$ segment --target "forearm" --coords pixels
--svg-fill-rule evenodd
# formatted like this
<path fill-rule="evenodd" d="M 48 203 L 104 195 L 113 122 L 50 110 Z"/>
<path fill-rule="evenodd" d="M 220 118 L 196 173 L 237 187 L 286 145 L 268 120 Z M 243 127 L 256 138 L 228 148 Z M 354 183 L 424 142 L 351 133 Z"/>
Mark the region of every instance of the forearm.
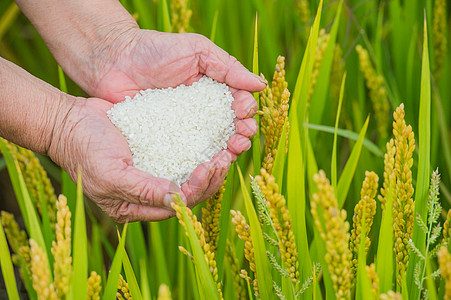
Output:
<path fill-rule="evenodd" d="M 81 87 L 91 95 L 95 94 L 95 84 L 103 70 L 99 70 L 98 60 L 108 52 L 109 41 L 113 41 L 119 35 L 131 28 L 136 28 L 137 24 L 133 18 L 117 0 L 42 0 L 38 1 L 28 0 L 15 0 L 19 7 L 30 20 L 43 38 L 52 53 L 65 72 Z"/>
<path fill-rule="evenodd" d="M 65 117 L 68 113 L 74 102 L 75 98 L 63 93 L 57 89 L 31 75 L 24 70 L 0 57 L 0 136 L 9 140 L 17 144 L 30 149 L 36 152 L 46 154 L 53 137 L 55 129 L 58 124 L 62 124 Z"/>

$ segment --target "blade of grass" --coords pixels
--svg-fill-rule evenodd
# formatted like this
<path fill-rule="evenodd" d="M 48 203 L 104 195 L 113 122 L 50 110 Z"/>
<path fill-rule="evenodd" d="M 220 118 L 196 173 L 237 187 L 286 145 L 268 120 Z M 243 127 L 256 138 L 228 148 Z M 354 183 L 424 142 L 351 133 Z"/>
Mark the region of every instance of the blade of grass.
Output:
<path fill-rule="evenodd" d="M 229 228 L 230 220 L 230 209 L 232 200 L 234 183 L 235 171 L 235 162 L 231 166 L 227 175 L 227 180 L 225 186 L 225 191 L 223 195 L 223 200 L 221 206 L 221 214 L 219 220 L 219 228 L 220 228 L 217 246 L 216 259 L 218 271 L 218 281 L 221 282 L 223 277 L 225 251 L 226 249 L 226 245 Z"/>
<path fill-rule="evenodd" d="M 358 259 L 357 280 L 356 295 L 356 299 L 376 299 L 372 292 L 371 284 L 366 271 L 366 258 L 365 247 L 366 231 L 365 216 L 365 210 L 363 210 L 362 218 L 361 237 L 359 246 Z"/>
<path fill-rule="evenodd" d="M 54 234 L 51 228 L 50 222 L 48 214 L 47 205 L 46 199 L 44 194 L 44 190 L 41 177 L 39 172 L 35 172 L 38 178 L 39 196 L 39 200 L 41 204 L 41 208 L 42 228 L 44 240 L 46 244 L 46 248 L 48 251 L 47 255 L 49 259 L 50 266 L 53 266 L 54 258 L 50 250 L 52 246 L 52 242 L 54 239 Z"/>
<path fill-rule="evenodd" d="M 217 27 L 217 23 L 219 11 L 217 10 L 216 9 L 214 16 L 212 24 L 212 28 L 210 36 L 210 40 L 213 42 L 215 42 Z"/>
<path fill-rule="evenodd" d="M 255 135 L 252 140 L 253 166 L 254 164 L 254 176 L 260 173 L 261 165 L 261 157 L 260 134 L 260 126 Z M 253 61 L 253 73 L 257 75 L 259 74 L 258 53 L 258 16 L 257 13 L 255 17 L 254 36 Z M 257 108 L 260 109 L 260 102 L 259 93 L 253 93 L 255 99 L 257 103 Z M 255 114 L 254 118 L 259 125 L 259 114 Z"/>
<path fill-rule="evenodd" d="M 126 242 L 126 249 L 128 249 L 131 261 L 133 266 L 137 273 L 139 272 L 140 268 L 139 261 L 141 257 L 146 257 L 147 253 L 147 248 L 142 227 L 140 222 L 136 222 L 128 224 L 128 232 L 129 238 Z"/>
<path fill-rule="evenodd" d="M 369 117 L 367 117 L 363 127 L 360 132 L 359 137 L 350 155 L 338 182 L 337 189 L 337 193 L 338 197 L 337 197 L 339 208 L 342 208 L 348 194 L 349 189 L 358 163 L 362 147 L 364 138 L 367 130 L 369 121 Z"/>
<path fill-rule="evenodd" d="M 151 291 L 149 287 L 149 281 L 147 273 L 147 266 L 146 262 L 145 257 L 142 257 L 140 260 L 140 276 L 141 280 L 140 282 L 142 290 L 143 299 L 145 300 L 149 300 L 153 299 L 151 293 Z"/>
<path fill-rule="evenodd" d="M 115 299 L 118 285 L 119 277 L 121 270 L 122 263 L 123 257 L 125 253 L 125 244 L 127 231 L 128 223 L 126 223 L 122 231 L 121 238 L 119 239 L 119 243 L 117 247 L 108 276 L 107 284 L 106 285 L 102 299 L 103 300 Z M 78 299 L 85 299 L 83 298 L 75 298 Z"/>
<path fill-rule="evenodd" d="M 186 211 L 186 207 L 181 206 L 183 220 L 185 224 L 188 236 L 193 254 L 195 267 L 198 278 L 198 282 L 202 284 L 202 287 L 199 286 L 199 290 L 201 295 L 201 298 L 206 299 L 219 299 L 217 288 L 209 268 L 206 261 L 204 252 L 201 247 L 199 240 L 189 217 Z M 178 196 L 175 201 L 180 205 L 181 205 L 181 201 Z"/>
<path fill-rule="evenodd" d="M 441 143 L 443 151 L 440 153 L 445 157 L 446 168 L 448 172 L 449 186 L 451 186 L 451 147 L 450 142 L 451 144 L 450 138 L 448 134 L 447 122 L 445 112 L 444 114 L 443 108 L 440 97 L 439 97 L 438 93 L 435 93 L 434 101 L 436 108 L 438 119 L 439 124 L 440 132 Z"/>
<path fill-rule="evenodd" d="M 159 26 L 159 30 L 166 32 L 171 32 L 171 23 L 169 15 L 168 5 L 167 0 L 159 0 L 159 6 L 158 4 L 159 9 L 158 22 Z"/>
<path fill-rule="evenodd" d="M 155 24 L 152 24 L 153 17 L 152 17 L 150 8 L 148 4 L 148 1 L 142 0 L 132 0 L 133 5 L 138 13 L 139 17 L 138 22 L 139 23 L 141 28 L 146 29 L 152 29 L 154 25 Z"/>
<path fill-rule="evenodd" d="M 430 73 L 428 47 L 428 38 L 426 20 L 425 18 L 424 23 L 423 52 L 422 63 L 420 101 L 419 118 L 419 145 L 418 166 L 415 197 L 415 215 L 420 215 L 424 222 L 426 222 L 427 214 L 427 204 L 429 185 L 430 172 L 431 168 L 430 163 L 431 119 L 431 94 Z M 415 221 L 413 230 L 412 241 L 423 254 L 425 246 L 425 235 Z M 411 254 L 409 260 L 407 272 L 408 278 L 413 278 L 414 270 L 419 258 L 415 255 Z M 416 299 L 421 295 L 418 295 L 418 290 L 414 282 L 409 280 L 408 284 L 409 290 L 409 294 L 412 299 Z"/>
<path fill-rule="evenodd" d="M 342 80 L 339 98 L 337 113 L 335 123 L 335 125 L 333 147 L 331 166 L 331 177 L 332 185 L 335 191 L 337 190 L 337 134 L 339 121 L 343 99 L 345 82 L 346 82 L 346 73 L 344 73 Z"/>
<path fill-rule="evenodd" d="M 287 122 L 285 122 L 281 135 L 279 142 L 278 148 L 276 154 L 275 161 L 274 159 L 273 171 L 272 175 L 274 176 L 279 187 L 279 189 L 281 192 L 283 188 L 284 178 L 285 165 L 287 156 L 286 146 L 287 136 L 286 132 L 287 130 Z"/>
<path fill-rule="evenodd" d="M 158 271 L 157 272 L 159 280 L 158 279 L 159 283 L 165 283 L 169 287 L 171 286 L 170 281 L 166 259 L 164 244 L 161 235 L 160 223 L 151 222 L 150 224 L 149 222 L 151 242 L 152 251 L 154 255 L 155 259 L 155 265 Z"/>
<path fill-rule="evenodd" d="M 5 283 L 8 299 L 15 300 L 19 300 L 19 296 L 17 288 L 13 265 L 12 262 L 11 257 L 2 224 L 0 226 L 0 262 L 1 270 L 3 275 L 3 279 Z M 1 217 L 0 219 L 0 223 L 1 224 Z"/>
<path fill-rule="evenodd" d="M 133 299 L 142 300 L 143 298 L 134 272 L 129 258 L 125 250 L 124 253 L 122 261 L 128 285 L 129 285 L 130 292 Z"/>
<path fill-rule="evenodd" d="M 375 144 L 370 140 L 366 138 L 364 138 L 363 142 L 363 146 L 369 151 L 373 154 L 378 157 L 384 157 L 383 152 L 379 149 L 377 145 Z M 338 128 L 337 131 L 338 136 L 340 136 L 346 138 L 350 140 L 357 141 L 359 137 L 359 134 L 355 132 L 346 129 L 342 129 Z M 303 125 L 306 126 L 310 129 L 317 130 L 322 132 L 334 134 L 335 130 L 334 127 L 316 124 L 312 124 L 311 123 L 307 124 Z"/>
<path fill-rule="evenodd" d="M 19 8 L 16 4 L 15 2 L 12 2 L 7 9 L 0 19 L 0 40 L 2 40 L 4 35 L 13 24 L 17 17 L 20 13 L 20 9 Z"/>
<path fill-rule="evenodd" d="M 266 252 L 262 230 L 253 205 L 240 168 L 237 164 L 238 175 L 239 175 L 241 189 L 245 204 L 247 214 L 249 219 L 251 235 L 251 239 L 253 244 L 257 275 L 258 276 L 260 297 L 263 299 L 273 299 L 274 293 L 273 295 L 272 286 L 271 270 Z"/>
<path fill-rule="evenodd" d="M 4 169 L 6 166 L 6 162 L 4 158 L 2 158 L 4 157 L 0 158 L 0 171 Z"/>
<path fill-rule="evenodd" d="M 392 210 L 393 204 L 393 189 L 395 188 L 390 186 L 387 195 L 384 212 L 383 210 L 381 225 L 379 235 L 377 254 L 376 263 L 376 270 L 380 281 L 379 285 L 381 294 L 393 289 L 393 275 L 394 271 L 393 258 L 393 214 Z"/>
<path fill-rule="evenodd" d="M 84 198 L 82 188 L 82 179 L 81 170 L 79 167 L 78 174 L 76 196 L 76 204 L 75 215 L 73 253 L 73 274 L 70 293 L 73 299 L 87 299 L 87 286 L 88 264 L 87 239 L 86 225 L 84 203 Z"/>

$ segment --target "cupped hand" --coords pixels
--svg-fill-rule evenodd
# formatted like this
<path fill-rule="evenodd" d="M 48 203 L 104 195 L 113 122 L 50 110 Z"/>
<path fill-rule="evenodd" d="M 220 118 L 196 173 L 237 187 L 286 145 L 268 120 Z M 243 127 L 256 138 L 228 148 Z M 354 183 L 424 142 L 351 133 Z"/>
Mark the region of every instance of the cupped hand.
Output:
<path fill-rule="evenodd" d="M 224 177 L 233 157 L 228 151 L 219 152 L 211 162 L 203 164 L 196 169 L 188 180 L 179 188 L 171 181 L 148 174 L 133 167 L 132 160 L 132 155 L 125 139 L 118 129 L 111 123 L 107 116 L 107 111 L 114 105 L 110 102 L 96 98 L 87 99 L 79 98 L 73 104 L 66 117 L 62 119 L 61 124 L 57 124 L 48 152 L 49 157 L 66 170 L 73 180 L 77 179 L 78 166 L 81 166 L 84 192 L 104 211 L 117 222 L 148 221 L 157 221 L 172 217 L 175 213 L 171 207 L 172 197 L 176 192 L 191 208 L 205 197 L 214 193 L 219 180 Z"/>
<path fill-rule="evenodd" d="M 236 156 L 249 149 L 251 145 L 249 139 L 257 132 L 257 124 L 253 117 L 257 109 L 257 104 L 251 93 L 264 89 L 265 83 L 257 76 L 251 73 L 239 62 L 204 36 L 188 33 L 176 34 L 130 28 L 122 31 L 117 30 L 120 34 L 111 33 L 97 49 L 97 59 L 94 67 L 96 71 L 95 79 L 89 91 L 91 94 L 114 103 L 121 102 L 127 95 L 132 97 L 142 89 L 175 87 L 181 84 L 189 85 L 206 75 L 220 82 L 226 83 L 229 87 L 235 100 L 232 105 L 237 117 L 235 120 L 236 134 L 229 139 L 226 153 L 219 153 L 211 163 L 204 164 L 198 167 L 192 175 L 197 178 L 197 191 L 192 190 L 192 185 L 182 185 L 181 190 L 188 194 L 200 194 L 195 203 L 202 201 L 218 190 L 223 181 L 231 162 L 235 160 Z M 209 171 L 213 165 L 215 169 L 212 176 Z M 205 190 L 201 194 L 198 190 Z"/>

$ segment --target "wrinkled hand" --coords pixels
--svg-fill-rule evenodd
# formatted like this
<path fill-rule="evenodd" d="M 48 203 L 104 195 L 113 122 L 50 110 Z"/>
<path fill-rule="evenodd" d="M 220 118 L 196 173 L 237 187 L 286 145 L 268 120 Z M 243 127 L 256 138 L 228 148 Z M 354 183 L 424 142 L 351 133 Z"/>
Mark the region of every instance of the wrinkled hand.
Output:
<path fill-rule="evenodd" d="M 166 219 L 176 214 L 170 206 L 174 193 L 178 193 L 191 208 L 206 196 L 214 193 L 226 174 L 232 157 L 229 151 L 223 151 L 217 154 L 212 161 L 204 164 L 196 169 L 188 180 L 179 188 L 172 182 L 162 178 L 158 178 L 134 168 L 132 164 L 132 156 L 127 143 L 125 139 L 109 120 L 106 113 L 114 104 L 104 100 L 95 98 L 87 99 L 80 98 L 75 101 L 66 118 L 62 119 L 62 123 L 57 125 L 47 154 L 68 172 L 72 179 L 76 180 L 78 165 L 81 165 L 84 192 L 104 211 L 117 222 L 154 221 Z"/>
<path fill-rule="evenodd" d="M 258 76 L 253 75 L 235 59 L 206 38 L 197 34 L 172 34 L 133 28 L 122 32 L 118 35 L 111 34 L 98 48 L 98 58 L 94 67 L 96 71 L 96 80 L 92 87 L 91 94 L 114 103 L 120 102 L 127 96 L 133 96 L 141 90 L 149 88 L 161 88 L 174 87 L 182 84 L 189 85 L 206 75 L 218 81 L 228 84 L 235 100 L 232 105 L 237 117 L 235 120 L 236 134 L 229 139 L 227 150 L 220 153 L 210 162 L 200 165 L 193 173 L 188 183 L 181 185 L 182 197 L 185 196 L 189 206 L 193 206 L 206 199 L 219 189 L 231 164 L 235 160 L 236 156 L 249 149 L 251 145 L 249 138 L 256 133 L 257 125 L 253 117 L 257 109 L 257 105 L 251 93 L 262 90 L 265 86 Z M 131 169 L 131 157 L 123 140 L 120 147 L 116 147 L 120 154 L 119 158 Z M 138 173 L 146 178 L 151 178 L 151 176 Z M 116 137 L 114 142 L 119 144 L 119 137 Z M 137 178 L 123 179 L 131 182 Z M 153 199 L 148 198 L 147 204 Z M 165 185 L 170 184 L 164 180 Z M 164 191 L 169 191 L 165 186 Z"/>

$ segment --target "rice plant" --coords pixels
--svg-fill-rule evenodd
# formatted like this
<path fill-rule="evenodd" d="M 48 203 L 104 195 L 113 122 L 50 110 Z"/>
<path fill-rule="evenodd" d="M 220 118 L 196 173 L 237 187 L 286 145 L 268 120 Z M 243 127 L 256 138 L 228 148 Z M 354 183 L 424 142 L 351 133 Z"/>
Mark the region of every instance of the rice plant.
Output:
<path fill-rule="evenodd" d="M 177 217 L 157 223 L 115 224 L 82 194 L 80 174 L 77 185 L 49 159 L 1 139 L 0 178 L 6 178 L 14 194 L 13 205 L 1 204 L 0 263 L 4 285 L 0 282 L 0 297 L 6 294 L 9 299 L 395 299 L 451 299 L 451 171 L 450 70 L 448 46 L 449 32 L 449 1 L 360 1 L 265 0 L 245 1 L 121 0 L 122 5 L 135 17 L 142 28 L 171 32 L 196 32 L 207 36 L 268 82 L 267 88 L 255 96 L 259 105 L 256 117 L 260 128 L 249 149 L 232 165 L 220 190 L 204 203 L 191 210 L 175 195 L 173 206 Z M 9 0 L 0 3 L 0 55 L 22 66 L 36 76 L 73 94 L 84 94 L 72 81 L 67 81 L 38 35 L 13 2 Z"/>

